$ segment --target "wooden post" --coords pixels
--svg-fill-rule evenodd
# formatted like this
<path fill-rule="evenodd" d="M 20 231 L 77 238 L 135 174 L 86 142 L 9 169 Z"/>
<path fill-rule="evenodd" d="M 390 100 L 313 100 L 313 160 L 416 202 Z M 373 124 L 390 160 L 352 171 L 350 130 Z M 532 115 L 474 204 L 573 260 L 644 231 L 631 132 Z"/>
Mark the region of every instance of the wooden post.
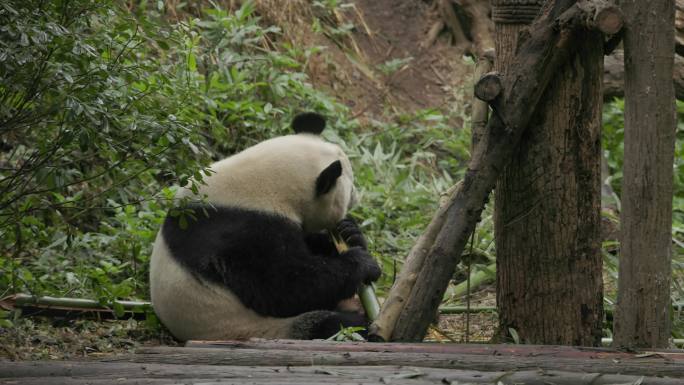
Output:
<path fill-rule="evenodd" d="M 583 15 L 568 12 L 559 18 L 560 25 L 573 19 L 584 26 L 575 42 L 578 52 L 555 70 L 555 75 L 524 134 L 524 138 L 501 175 L 496 187 L 495 222 L 497 264 L 497 299 L 500 341 L 510 340 L 510 329 L 515 330 L 521 341 L 527 343 L 583 345 L 600 345 L 603 313 L 602 262 L 600 251 L 600 167 L 601 89 L 604 30 L 612 34 L 621 26 L 621 14 L 615 6 L 605 1 L 567 1 L 555 1 L 556 5 L 574 3 L 574 8 Z M 508 14 L 507 18 L 495 18 L 497 53 L 495 70 L 508 76 L 517 66 L 515 50 L 518 39 L 524 38 L 526 25 L 514 17 L 519 9 L 529 10 L 541 1 L 498 0 L 493 3 L 497 15 Z"/>
<path fill-rule="evenodd" d="M 671 78 L 674 53 L 674 0 L 622 0 L 621 4 L 626 17 L 626 28 L 624 34 L 625 58 L 625 129 L 618 297 L 615 324 L 615 345 L 631 347 L 666 347 L 670 336 L 671 229 L 672 221 L 673 162 L 676 129 L 674 91 Z"/>

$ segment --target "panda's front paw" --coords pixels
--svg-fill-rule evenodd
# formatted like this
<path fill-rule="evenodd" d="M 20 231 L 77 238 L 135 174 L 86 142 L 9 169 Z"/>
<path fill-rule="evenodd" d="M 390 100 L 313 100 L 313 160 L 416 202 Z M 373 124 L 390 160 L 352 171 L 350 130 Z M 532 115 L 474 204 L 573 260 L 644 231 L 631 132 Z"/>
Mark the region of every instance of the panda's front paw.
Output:
<path fill-rule="evenodd" d="M 378 263 L 373 259 L 369 255 L 369 258 L 364 268 L 365 268 L 363 283 L 368 284 L 372 282 L 376 281 L 381 277 L 382 271 Z"/>
<path fill-rule="evenodd" d="M 378 264 L 370 255 L 366 250 L 360 247 L 353 247 L 342 254 L 343 257 L 352 258 L 357 264 L 358 272 L 362 283 L 368 284 L 379 279 L 382 273 L 380 266 Z"/>
<path fill-rule="evenodd" d="M 366 250 L 367 248 L 367 242 L 363 234 L 355 221 L 351 217 L 347 217 L 339 222 L 337 226 L 337 230 L 342 238 L 349 247 L 360 247 Z"/>

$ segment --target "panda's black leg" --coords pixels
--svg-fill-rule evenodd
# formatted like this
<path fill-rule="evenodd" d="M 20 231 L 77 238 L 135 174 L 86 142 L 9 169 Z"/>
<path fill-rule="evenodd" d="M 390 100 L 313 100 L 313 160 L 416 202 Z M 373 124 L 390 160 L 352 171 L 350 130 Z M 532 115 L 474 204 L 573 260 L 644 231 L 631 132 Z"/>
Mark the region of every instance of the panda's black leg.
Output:
<path fill-rule="evenodd" d="M 311 311 L 303 314 L 297 317 L 292 328 L 292 338 L 299 339 L 326 339 L 338 333 L 342 328 L 353 327 L 363 327 L 364 330 L 357 332 L 365 338 L 368 335 L 366 330 L 368 326 L 367 319 L 361 314 L 349 312 L 319 311 Z"/>

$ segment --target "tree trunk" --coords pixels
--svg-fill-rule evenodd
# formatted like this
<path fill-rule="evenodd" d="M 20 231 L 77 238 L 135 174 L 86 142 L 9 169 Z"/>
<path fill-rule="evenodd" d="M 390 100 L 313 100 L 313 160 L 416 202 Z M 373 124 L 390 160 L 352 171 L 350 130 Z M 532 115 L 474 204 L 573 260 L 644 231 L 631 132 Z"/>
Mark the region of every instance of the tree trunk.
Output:
<path fill-rule="evenodd" d="M 655 0 L 647 2 L 639 0 L 621 0 L 625 19 L 625 127 L 621 227 L 621 236 L 618 298 L 615 325 L 615 345 L 633 347 L 658 347 L 667 346 L 670 330 L 671 238 L 674 146 L 675 140 L 675 114 L 674 91 L 671 78 L 674 52 L 674 0 Z"/>
<path fill-rule="evenodd" d="M 551 82 L 509 165 L 505 169 L 496 185 L 495 222 L 497 260 L 497 302 L 500 326 L 499 336 L 505 340 L 513 328 L 522 342 L 545 344 L 600 345 L 602 316 L 602 261 L 600 253 L 600 136 L 602 100 L 601 91 L 603 52 L 603 37 L 600 32 L 584 30 L 577 42 L 580 54 L 573 57 L 557 71 L 555 81 Z M 502 73 L 507 73 L 521 30 L 527 20 L 518 16 L 533 15 L 532 7 L 541 5 L 544 1 L 493 0 L 497 59 L 495 69 Z"/>

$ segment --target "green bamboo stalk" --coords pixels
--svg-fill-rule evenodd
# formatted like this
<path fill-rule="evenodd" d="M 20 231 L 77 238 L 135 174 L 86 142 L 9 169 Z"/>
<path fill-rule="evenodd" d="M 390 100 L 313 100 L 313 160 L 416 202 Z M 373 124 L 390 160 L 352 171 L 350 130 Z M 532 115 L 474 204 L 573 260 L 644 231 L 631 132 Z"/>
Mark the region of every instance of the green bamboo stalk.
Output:
<path fill-rule="evenodd" d="M 372 321 L 376 319 L 380 311 L 380 306 L 379 302 L 375 293 L 375 286 L 372 284 L 368 285 L 362 284 L 358 290 L 358 294 L 361 301 L 363 307 L 369 320 Z"/>
<path fill-rule="evenodd" d="M 380 311 L 380 304 L 375 292 L 375 288 L 373 284 L 367 285 L 361 284 L 357 291 L 359 297 L 367 317 L 370 321 L 374 321 L 377 317 Z M 331 237 L 339 253 L 342 253 L 348 250 L 348 246 L 336 231 L 330 231 Z"/>
<path fill-rule="evenodd" d="M 497 312 L 497 308 L 494 306 L 471 306 L 469 310 L 467 306 L 458 305 L 454 306 L 445 306 L 439 307 L 439 314 L 462 314 L 470 312 L 471 313 Z"/>
<path fill-rule="evenodd" d="M 495 274 L 491 274 L 496 272 L 496 263 L 488 265 L 485 270 L 479 270 L 470 274 L 470 288 L 471 292 L 476 289 L 480 286 L 486 283 L 492 282 L 495 278 Z M 462 282 L 455 286 L 453 291 L 451 294 L 452 297 L 460 297 L 466 295 L 468 290 L 467 285 L 467 280 Z"/>
<path fill-rule="evenodd" d="M 97 301 L 88 299 L 42 296 L 42 297 L 25 294 L 16 294 L 2 299 L 2 303 L 7 303 L 12 304 L 16 307 L 38 306 L 43 307 L 71 308 L 78 309 L 90 309 L 109 310 Z M 151 302 L 141 301 L 122 301 L 116 300 L 114 303 L 121 305 L 124 310 L 130 312 L 143 313 L 151 306 Z"/>

